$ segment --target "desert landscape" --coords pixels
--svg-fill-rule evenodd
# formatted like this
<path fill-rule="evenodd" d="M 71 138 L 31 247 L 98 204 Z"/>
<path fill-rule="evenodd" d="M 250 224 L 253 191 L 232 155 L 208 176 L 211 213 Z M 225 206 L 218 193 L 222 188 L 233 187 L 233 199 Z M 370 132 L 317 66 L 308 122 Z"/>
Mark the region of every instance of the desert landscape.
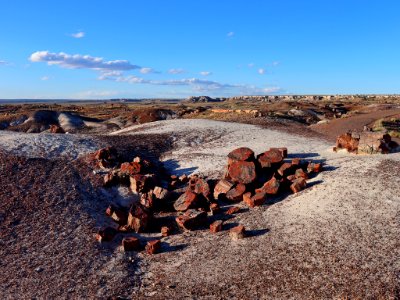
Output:
<path fill-rule="evenodd" d="M 400 253 L 399 236 L 400 188 L 398 178 L 400 170 L 399 134 L 400 106 L 398 98 L 393 96 L 360 97 L 237 97 L 222 99 L 193 97 L 179 101 L 146 100 L 134 102 L 125 99 L 82 103 L 69 103 L 1 104 L 0 136 L 1 260 L 1 299 L 49 298 L 172 299 L 190 298 L 197 299 L 397 299 L 400 294 Z M 362 143 L 373 138 L 366 151 Z"/>

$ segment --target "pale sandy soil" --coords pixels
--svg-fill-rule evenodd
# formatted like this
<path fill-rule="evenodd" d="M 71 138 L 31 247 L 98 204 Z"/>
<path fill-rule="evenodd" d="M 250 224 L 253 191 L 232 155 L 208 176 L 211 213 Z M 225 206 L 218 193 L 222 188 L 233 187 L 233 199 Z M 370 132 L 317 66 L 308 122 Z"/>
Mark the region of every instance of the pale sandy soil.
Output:
<path fill-rule="evenodd" d="M 274 204 L 243 211 L 226 222 L 225 230 L 240 222 L 249 230 L 250 236 L 238 242 L 232 242 L 226 230 L 214 235 L 207 230 L 198 230 L 163 238 L 163 253 L 152 256 L 142 253 L 125 256 L 118 248 L 109 247 L 97 253 L 101 267 L 92 255 L 98 269 L 90 271 L 95 297 L 104 298 L 117 295 L 133 299 L 228 299 L 337 299 L 341 298 L 376 299 L 398 299 L 400 295 L 400 188 L 398 176 L 400 172 L 400 153 L 387 155 L 361 156 L 333 153 L 330 149 L 332 145 L 325 140 L 266 129 L 251 125 L 203 120 L 169 120 L 131 127 L 111 134 L 123 140 L 127 134 L 132 142 L 143 140 L 144 136 L 156 133 L 173 139 L 172 149 L 161 155 L 161 159 L 174 173 L 196 173 L 216 178 L 223 172 L 227 154 L 236 147 L 248 146 L 258 153 L 272 147 L 288 147 L 290 156 L 323 161 L 325 165 L 325 171 L 309 181 L 309 188 L 295 195 L 289 194 L 270 199 Z M 27 146 L 21 147 L 20 143 L 7 141 L 11 138 L 3 134 L 0 138 L 0 148 L 6 145 L 7 150 L 24 155 L 26 149 L 35 149 L 36 140 L 24 139 Z M 77 286 L 72 294 L 66 294 L 68 289 L 61 292 L 53 291 L 52 295 L 64 298 L 71 297 L 76 298 L 89 297 L 81 286 Z M 39 290 L 30 292 L 30 297 L 44 298 L 45 293 L 35 281 L 26 281 Z M 76 242 L 88 240 L 86 227 L 82 238 L 77 227 L 75 233 Z M 159 233 L 143 234 L 143 238 L 159 237 Z M 104 199 L 93 207 L 91 211 L 99 206 L 103 209 L 106 204 Z M 91 270 L 83 260 L 75 265 L 78 272 L 80 264 Z M 13 298 L 4 288 L 2 298 Z M 9 283 L 6 287 L 19 291 L 14 284 Z M 92 146 L 83 146 L 82 151 L 89 151 Z M 154 140 L 153 148 L 162 143 L 158 140 Z M 57 221 L 62 224 L 65 215 L 61 215 Z M 57 138 L 52 143 L 67 143 Z M 83 276 L 80 281 L 90 285 Z M 57 146 L 43 143 L 52 149 Z M 145 143 L 152 144 L 151 137 Z M 84 205 L 89 206 L 87 199 Z"/>
<path fill-rule="evenodd" d="M 296 136 L 248 125 L 202 120 L 173 120 L 155 124 L 138 126 L 118 132 L 122 134 L 151 133 L 171 133 L 175 138 L 175 148 L 161 158 L 168 163 L 173 161 L 178 170 L 190 170 L 206 175 L 214 176 L 223 170 L 227 153 L 237 147 L 246 146 L 260 152 L 274 146 L 287 146 L 291 155 L 325 161 L 326 170 L 310 181 L 310 188 L 296 195 L 291 195 L 271 206 L 252 209 L 241 214 L 230 223 L 241 223 L 255 235 L 240 242 L 232 242 L 226 232 L 214 235 L 204 231 L 169 237 L 164 240 L 173 245 L 185 245 L 184 250 L 158 255 L 141 261 L 142 285 L 134 295 L 139 296 L 151 295 L 160 299 L 165 297 L 222 298 L 230 297 L 234 298 L 297 299 L 313 298 L 318 299 L 337 299 L 341 297 L 372 299 L 379 297 L 394 298 L 399 296 L 400 246 L 400 188 L 398 176 L 400 169 L 400 154 L 361 156 L 334 153 L 329 149 L 332 145 L 324 141 Z"/>

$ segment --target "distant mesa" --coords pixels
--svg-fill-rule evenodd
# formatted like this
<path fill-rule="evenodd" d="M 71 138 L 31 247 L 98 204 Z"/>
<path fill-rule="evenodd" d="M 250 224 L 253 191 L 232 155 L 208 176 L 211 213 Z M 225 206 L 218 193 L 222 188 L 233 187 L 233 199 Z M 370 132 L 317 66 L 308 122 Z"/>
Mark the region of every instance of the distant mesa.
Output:
<path fill-rule="evenodd" d="M 192 96 L 186 99 L 185 98 L 185 102 L 199 103 L 214 102 L 221 102 L 226 100 L 226 98 L 212 98 L 208 96 Z"/>

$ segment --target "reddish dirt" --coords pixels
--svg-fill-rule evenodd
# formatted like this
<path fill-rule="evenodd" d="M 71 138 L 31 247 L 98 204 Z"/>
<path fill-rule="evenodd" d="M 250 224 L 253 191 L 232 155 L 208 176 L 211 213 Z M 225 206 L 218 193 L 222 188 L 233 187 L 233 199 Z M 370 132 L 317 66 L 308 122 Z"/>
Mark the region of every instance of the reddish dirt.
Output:
<path fill-rule="evenodd" d="M 358 115 L 352 116 L 347 118 L 333 119 L 329 123 L 321 124 L 317 124 L 309 126 L 312 130 L 318 133 L 325 135 L 330 141 L 335 141 L 337 137 L 341 134 L 345 133 L 350 130 L 355 130 L 362 131 L 364 126 L 366 125 L 370 126 L 373 122 L 379 119 L 389 117 L 400 113 L 400 109 L 389 109 L 387 110 L 380 110 L 372 112 L 365 113 Z"/>
<path fill-rule="evenodd" d="M 114 225 L 105 217 L 104 212 L 110 201 L 101 188 L 101 176 L 94 175 L 91 168 L 83 158 L 74 161 L 63 159 L 25 158 L 0 152 L 0 273 L 8 276 L 0 276 L 0 299 L 65 298 L 104 298 L 127 293 L 141 283 L 134 275 L 137 263 L 132 263 L 127 256 L 118 256 L 115 251 L 116 244 L 121 242 L 123 236 L 117 235 L 114 243 L 105 245 L 97 243 L 94 237 L 96 230 L 106 225 Z M 140 155 L 150 158 L 156 158 L 170 146 L 168 137 L 157 135 L 149 135 L 138 138 L 134 137 L 113 138 L 105 137 L 101 138 L 105 145 L 115 146 L 130 157 Z"/>

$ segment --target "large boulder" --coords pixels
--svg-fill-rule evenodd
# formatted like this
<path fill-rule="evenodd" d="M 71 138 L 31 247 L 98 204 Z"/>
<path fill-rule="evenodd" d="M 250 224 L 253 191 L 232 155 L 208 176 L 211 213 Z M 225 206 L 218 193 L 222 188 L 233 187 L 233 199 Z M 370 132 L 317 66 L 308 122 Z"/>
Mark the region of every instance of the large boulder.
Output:
<path fill-rule="evenodd" d="M 229 165 L 228 169 L 227 178 L 236 183 L 248 184 L 253 182 L 256 178 L 256 170 L 254 162 L 240 161 L 234 161 Z"/>

